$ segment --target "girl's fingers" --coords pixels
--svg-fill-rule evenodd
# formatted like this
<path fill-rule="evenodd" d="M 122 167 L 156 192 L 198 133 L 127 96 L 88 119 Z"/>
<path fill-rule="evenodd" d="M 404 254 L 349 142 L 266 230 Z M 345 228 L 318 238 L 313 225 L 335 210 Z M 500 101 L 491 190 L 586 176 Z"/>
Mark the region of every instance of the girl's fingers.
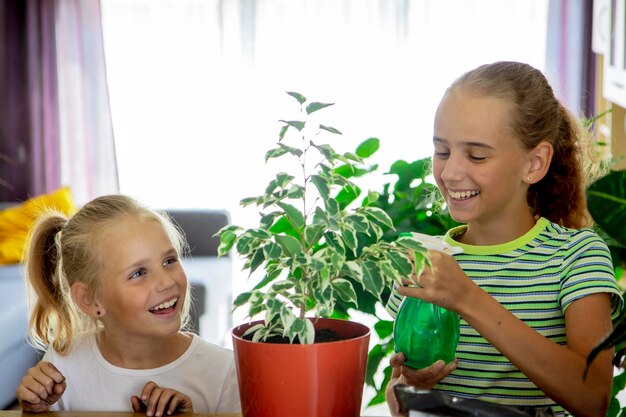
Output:
<path fill-rule="evenodd" d="M 146 416 L 154 416 L 157 408 L 160 397 L 163 391 L 157 384 L 152 381 L 145 384 L 141 394 L 141 401 L 145 404 L 146 408 Z"/>
<path fill-rule="evenodd" d="M 160 396 L 158 404 L 155 415 L 157 417 L 163 416 L 170 403 L 175 397 L 175 391 L 171 390 L 163 390 Z"/>
<path fill-rule="evenodd" d="M 192 412 L 193 410 L 191 399 L 185 395 L 175 390 L 162 388 L 152 381 L 149 381 L 142 390 L 141 399 L 133 395 L 131 399 L 134 411 L 141 411 L 145 410 L 147 416 L 151 416 L 160 417 L 164 415 L 170 415 L 177 411 L 186 412 Z"/>
<path fill-rule="evenodd" d="M 46 388 L 39 385 L 34 386 L 27 382 L 26 383 L 23 378 L 21 385 L 18 388 L 16 392 L 16 396 L 19 401 L 23 403 L 28 403 L 32 405 L 37 404 L 42 402 L 43 400 L 42 396 L 47 396 Z"/>
<path fill-rule="evenodd" d="M 171 415 L 177 412 L 193 412 L 193 408 L 192 406 L 191 399 L 185 395 L 179 392 L 174 390 L 170 390 L 173 395 L 169 401 L 169 405 L 167 409 L 167 415 Z"/>
<path fill-rule="evenodd" d="M 42 399 L 47 397 L 47 395 L 51 394 L 54 387 L 55 381 L 49 376 L 42 371 L 39 365 L 32 368 L 30 368 L 26 376 L 23 378 L 22 383 L 38 395 Z"/>
<path fill-rule="evenodd" d="M 178 397 L 180 393 L 176 393 L 171 399 L 169 402 L 167 410 L 167 415 L 171 415 L 177 410 L 178 406 L 182 399 Z"/>
<path fill-rule="evenodd" d="M 66 383 L 64 380 L 62 383 L 58 383 L 54 385 L 52 392 L 44 401 L 51 405 L 58 401 L 60 399 L 66 388 Z"/>
<path fill-rule="evenodd" d="M 27 401 L 21 401 L 21 407 L 23 412 L 35 413 L 39 413 L 48 411 L 49 407 L 48 404 L 42 402 L 36 403 L 31 403 Z"/>
<path fill-rule="evenodd" d="M 155 416 L 160 417 L 167 413 L 167 415 L 171 415 L 175 411 L 177 410 L 179 404 L 184 396 L 184 395 L 175 390 L 169 389 L 164 389 L 161 394 Z"/>
<path fill-rule="evenodd" d="M 134 395 L 131 398 L 131 404 L 134 412 L 142 412 L 146 411 L 146 407 L 145 405 L 138 396 Z"/>
<path fill-rule="evenodd" d="M 158 386 L 155 382 L 151 381 L 149 381 L 149 382 L 145 384 L 142 390 L 140 399 L 145 403 L 150 398 L 153 391 L 158 388 Z"/>
<path fill-rule="evenodd" d="M 59 384 L 63 383 L 65 380 L 64 376 L 52 363 L 41 361 L 36 368 L 44 375 L 54 381 L 54 383 Z"/>

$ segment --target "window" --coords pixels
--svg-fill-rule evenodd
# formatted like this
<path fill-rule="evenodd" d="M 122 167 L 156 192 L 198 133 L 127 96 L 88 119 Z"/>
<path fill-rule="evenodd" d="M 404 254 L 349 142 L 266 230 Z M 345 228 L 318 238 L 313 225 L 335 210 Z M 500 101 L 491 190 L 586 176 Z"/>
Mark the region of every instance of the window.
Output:
<path fill-rule="evenodd" d="M 381 138 L 381 148 L 372 161 L 380 164 L 378 180 L 383 183 L 382 173 L 397 159 L 414 160 L 432 153 L 432 119 L 439 100 L 448 84 L 464 71 L 486 62 L 517 59 L 544 68 L 548 0 L 463 0 L 386 1 L 382 0 L 150 0 L 102 0 L 105 49 L 121 190 L 157 207 L 208 207 L 228 209 L 238 225 L 255 219 L 254 210 L 241 210 L 237 204 L 242 197 L 261 194 L 274 169 L 265 169 L 263 155 L 276 141 L 279 127 L 277 121 L 292 112 L 293 104 L 284 91 L 296 91 L 318 101 L 333 102 L 337 105 L 324 111 L 327 123 L 343 131 L 341 139 L 328 138 L 339 152 L 353 151 L 358 143 L 371 136 Z"/>

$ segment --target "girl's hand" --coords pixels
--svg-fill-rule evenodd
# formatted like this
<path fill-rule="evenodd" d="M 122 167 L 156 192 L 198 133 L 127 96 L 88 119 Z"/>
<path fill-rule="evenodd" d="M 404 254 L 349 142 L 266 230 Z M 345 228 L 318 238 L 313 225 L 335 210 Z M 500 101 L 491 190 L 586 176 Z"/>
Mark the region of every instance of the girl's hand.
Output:
<path fill-rule="evenodd" d="M 144 387 L 140 397 L 136 396 L 131 396 L 131 402 L 134 412 L 146 412 L 146 416 L 162 417 L 164 414 L 171 415 L 176 412 L 193 412 L 193 407 L 191 399 L 186 395 L 173 389 L 159 387 L 156 383 L 150 381 Z"/>
<path fill-rule="evenodd" d="M 16 391 L 16 397 L 20 402 L 23 411 L 36 413 L 48 411 L 50 406 L 60 399 L 66 388 L 65 377 L 51 363 L 42 361 L 35 366 L 29 369 L 27 373 L 23 378 L 19 386 Z"/>
<path fill-rule="evenodd" d="M 438 305 L 449 310 L 459 313 L 465 301 L 478 287 L 465 273 L 460 267 L 454 257 L 445 253 L 434 250 L 429 250 L 428 254 L 431 263 L 431 267 L 426 266 L 420 275 L 416 277 L 411 277 L 412 281 L 407 279 L 403 283 L 410 286 L 402 286 L 398 287 L 398 293 L 405 296 L 415 297 Z M 418 283 L 418 288 L 412 285 Z"/>
<path fill-rule="evenodd" d="M 392 376 L 386 388 L 386 399 L 391 412 L 393 416 L 399 415 L 399 408 L 393 391 L 393 387 L 398 384 L 403 384 L 412 386 L 419 389 L 431 389 L 440 381 L 453 371 L 458 366 L 456 360 L 446 365 L 444 361 L 440 360 L 425 368 L 421 369 L 415 369 L 402 365 L 406 359 L 403 353 L 400 352 L 392 356 L 389 363 L 392 367 Z"/>

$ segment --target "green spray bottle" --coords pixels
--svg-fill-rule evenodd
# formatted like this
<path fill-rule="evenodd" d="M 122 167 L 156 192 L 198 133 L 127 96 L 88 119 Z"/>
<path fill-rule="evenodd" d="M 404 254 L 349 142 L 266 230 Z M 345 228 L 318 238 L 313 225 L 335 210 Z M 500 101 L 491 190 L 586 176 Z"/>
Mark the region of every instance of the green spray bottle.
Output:
<path fill-rule="evenodd" d="M 395 344 L 395 351 L 404 353 L 406 360 L 403 364 L 416 369 L 421 369 L 429 366 L 440 359 L 448 363 L 454 360 L 460 333 L 460 318 L 457 314 L 446 309 L 414 297 L 405 297 L 401 304 L 394 322 L 394 328 L 393 332 Z M 418 239 L 427 249 L 439 250 L 450 254 L 462 252 L 461 248 L 450 246 L 439 239 L 431 236 L 417 233 L 401 233 L 400 236 L 412 236 Z"/>

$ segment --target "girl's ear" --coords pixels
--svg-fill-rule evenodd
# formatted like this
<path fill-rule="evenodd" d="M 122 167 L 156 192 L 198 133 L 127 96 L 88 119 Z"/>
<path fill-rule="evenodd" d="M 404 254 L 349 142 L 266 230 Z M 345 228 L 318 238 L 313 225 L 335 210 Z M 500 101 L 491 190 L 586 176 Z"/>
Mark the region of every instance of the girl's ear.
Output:
<path fill-rule="evenodd" d="M 542 141 L 533 149 L 529 153 L 529 159 L 528 170 L 523 180 L 530 185 L 540 181 L 547 173 L 549 169 L 552 157 L 554 152 L 552 144 L 546 141 Z"/>
<path fill-rule="evenodd" d="M 81 282 L 75 282 L 71 287 L 71 294 L 74 301 L 83 312 L 89 316 L 95 319 L 101 318 L 105 313 L 104 309 L 85 284 Z"/>

